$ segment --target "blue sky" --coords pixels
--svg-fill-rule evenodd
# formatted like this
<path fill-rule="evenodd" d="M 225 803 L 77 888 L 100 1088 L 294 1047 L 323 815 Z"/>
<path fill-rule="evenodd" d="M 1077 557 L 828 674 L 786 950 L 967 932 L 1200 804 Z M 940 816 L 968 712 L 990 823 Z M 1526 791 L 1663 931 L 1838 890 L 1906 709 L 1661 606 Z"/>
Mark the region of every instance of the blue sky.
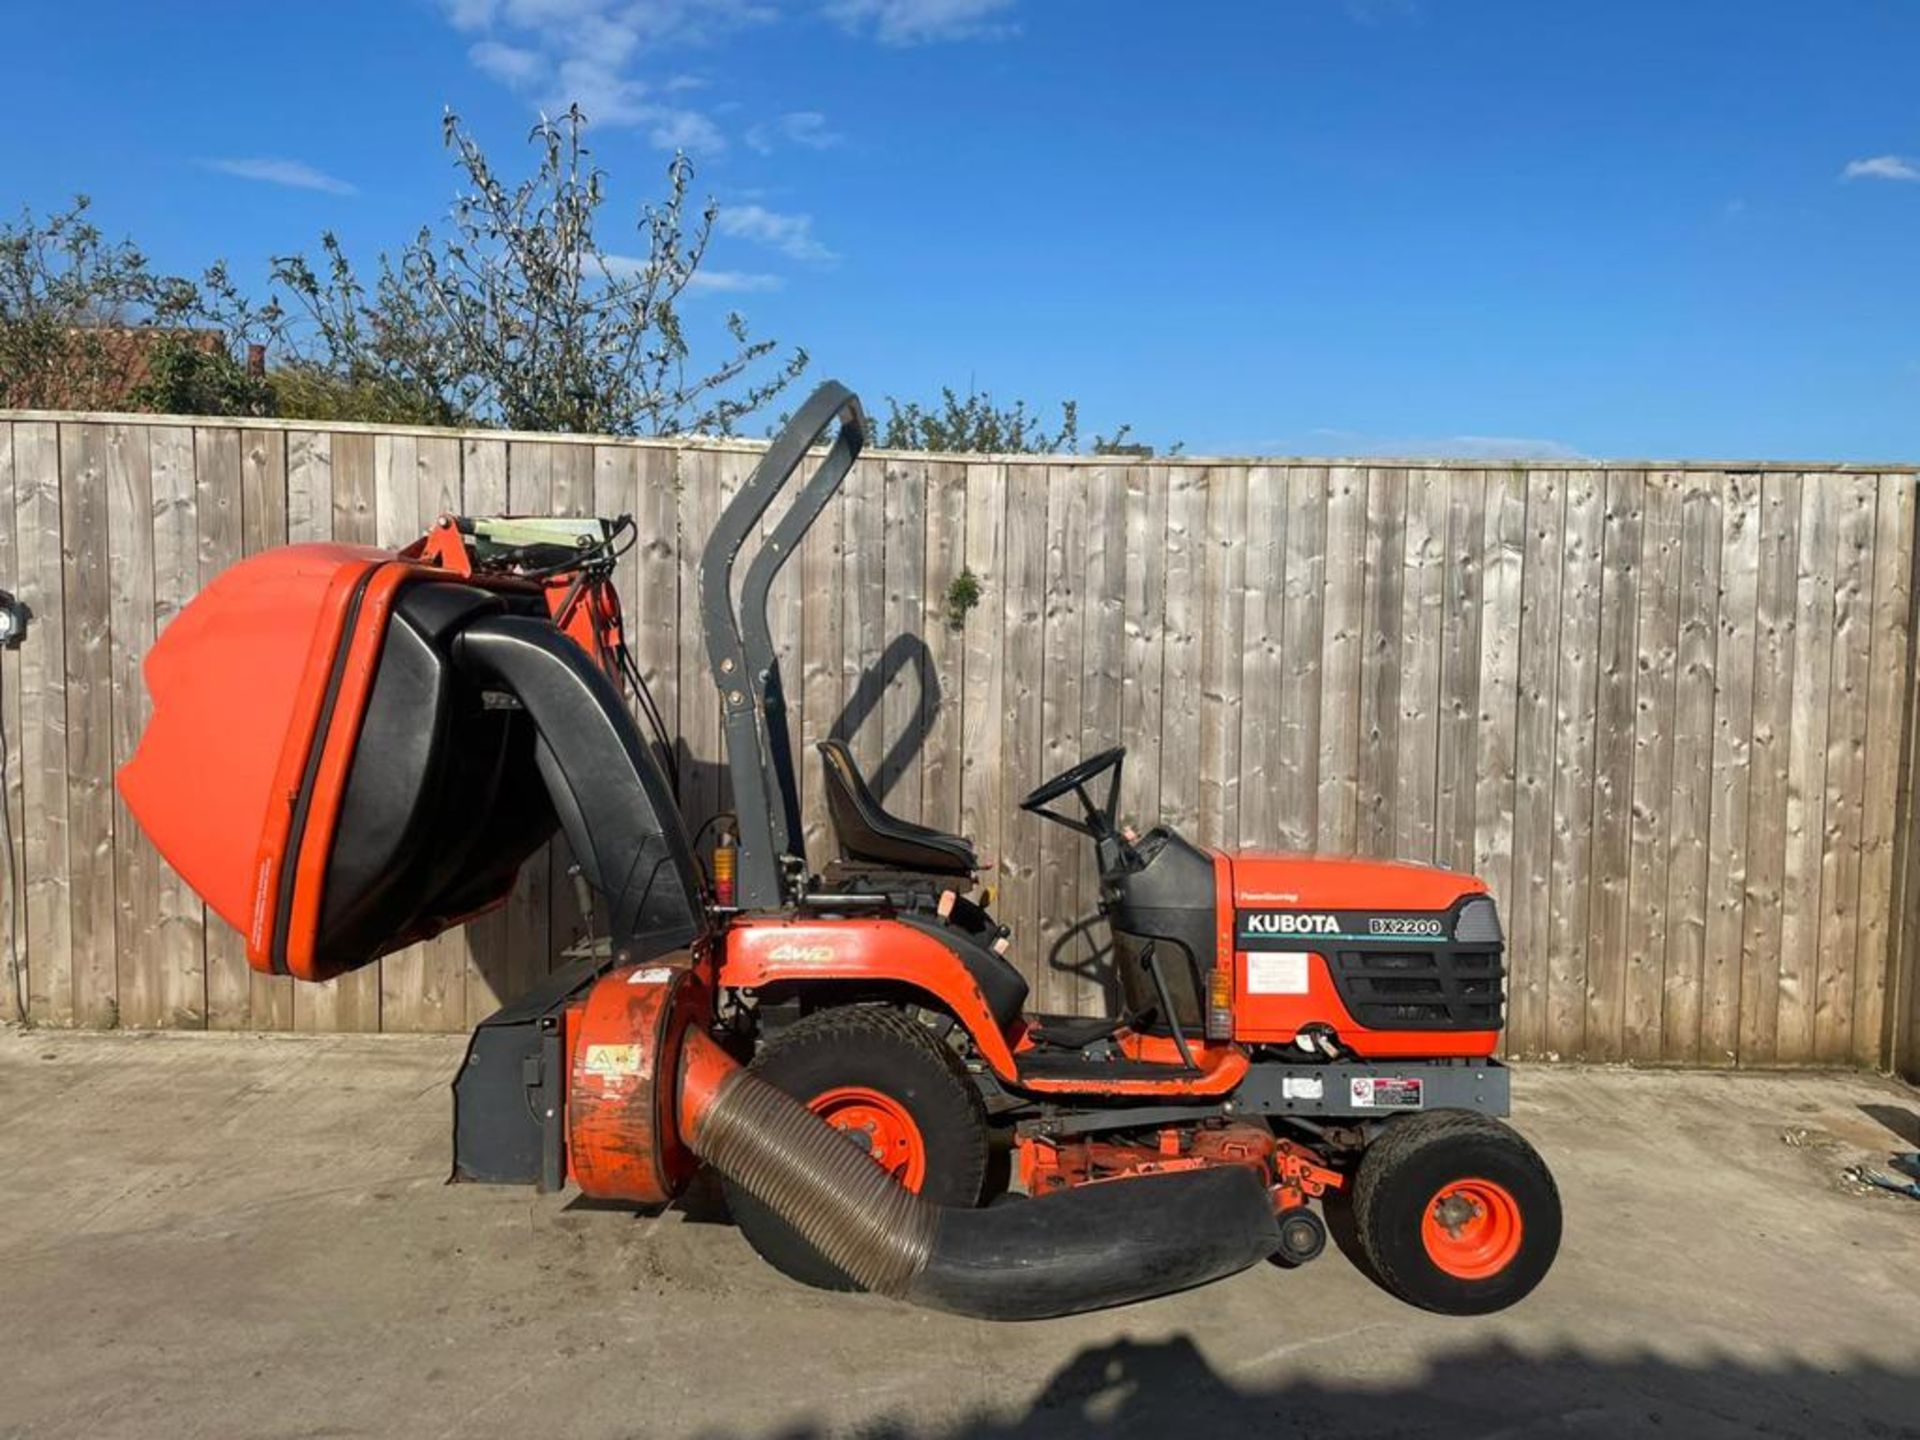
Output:
<path fill-rule="evenodd" d="M 508 167 L 536 106 L 581 101 L 623 225 L 679 144 L 724 208 L 701 311 L 731 306 L 868 395 L 931 396 L 943 382 L 1042 401 L 1077 396 L 1090 429 L 1130 421 L 1144 438 L 1202 453 L 1421 453 L 1912 460 L 1920 455 L 1920 6 L 1911 3 L 1472 0 L 1252 0 L 1161 4 L 1058 0 L 395 0 L 279 5 L 68 2 L 11 7 L 9 82 L 0 95 L 0 204 L 46 207 L 85 190 L 107 230 L 131 234 L 164 266 L 188 270 L 223 255 L 245 276 L 331 227 L 366 258 L 442 214 L 455 182 L 437 124 L 450 104 Z"/>

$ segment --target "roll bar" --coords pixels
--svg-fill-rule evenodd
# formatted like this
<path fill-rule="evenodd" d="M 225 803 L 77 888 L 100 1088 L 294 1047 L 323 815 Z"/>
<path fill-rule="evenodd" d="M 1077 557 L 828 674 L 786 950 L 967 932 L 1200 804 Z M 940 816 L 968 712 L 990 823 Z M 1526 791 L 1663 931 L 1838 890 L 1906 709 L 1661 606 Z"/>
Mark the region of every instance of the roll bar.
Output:
<path fill-rule="evenodd" d="M 702 554 L 699 570 L 700 613 L 712 676 L 720 695 L 724 734 L 740 838 L 736 886 L 739 905 L 747 909 L 776 909 L 788 899 L 789 878 L 805 874 L 800 816 L 783 687 L 766 609 L 773 581 L 844 480 L 865 443 L 868 424 L 856 395 L 832 380 L 819 387 L 787 422 L 717 523 Z M 737 612 L 732 602 L 733 572 L 741 549 L 812 447 L 838 419 L 840 426 L 827 454 L 748 564 Z"/>

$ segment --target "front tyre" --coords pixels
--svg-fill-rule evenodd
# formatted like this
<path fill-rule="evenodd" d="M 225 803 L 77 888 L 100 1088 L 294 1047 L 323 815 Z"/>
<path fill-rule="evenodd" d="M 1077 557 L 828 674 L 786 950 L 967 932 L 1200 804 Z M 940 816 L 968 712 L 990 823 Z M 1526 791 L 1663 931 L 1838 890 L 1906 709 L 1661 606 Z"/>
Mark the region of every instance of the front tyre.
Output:
<path fill-rule="evenodd" d="M 989 1136 L 985 1110 L 977 1090 L 955 1052 L 904 1013 L 890 1006 L 862 1005 L 815 1012 L 761 1047 L 750 1067 L 751 1072 L 789 1094 L 868 1150 L 873 1159 L 907 1188 L 940 1205 L 970 1208 L 979 1205 L 987 1167 Z M 857 1283 L 824 1258 L 772 1210 L 731 1180 L 723 1183 L 732 1218 L 755 1250 L 779 1271 L 806 1285 L 832 1290 L 858 1290 Z"/>
<path fill-rule="evenodd" d="M 1404 1301 L 1435 1312 L 1459 1315 L 1483 1314 L 1509 1307 L 1533 1291 L 1552 1266 L 1562 1234 L 1562 1211 L 1557 1188 L 1543 1159 L 1520 1135 L 1501 1122 L 1469 1112 L 1438 1111 L 1391 1120 L 1362 1156 L 1352 1194 L 1354 1223 L 1365 1255 L 1385 1287 Z"/>

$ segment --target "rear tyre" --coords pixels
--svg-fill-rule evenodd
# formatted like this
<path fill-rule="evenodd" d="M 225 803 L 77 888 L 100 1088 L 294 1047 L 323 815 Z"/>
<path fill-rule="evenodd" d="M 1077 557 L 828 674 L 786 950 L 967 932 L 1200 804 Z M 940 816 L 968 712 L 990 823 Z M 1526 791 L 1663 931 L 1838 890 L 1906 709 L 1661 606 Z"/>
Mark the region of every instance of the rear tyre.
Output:
<path fill-rule="evenodd" d="M 893 1006 L 870 1005 L 820 1011 L 795 1024 L 762 1047 L 749 1068 L 858 1141 L 906 1187 L 939 1204 L 971 1208 L 980 1203 L 988 1158 L 988 1124 L 982 1100 L 957 1055 L 924 1027 Z M 824 1290 L 857 1290 L 857 1283 L 817 1253 L 793 1228 L 755 1197 L 728 1179 L 724 1184 L 729 1209 L 741 1231 L 761 1257 L 792 1279 Z"/>
<path fill-rule="evenodd" d="M 1362 1156 L 1352 1193 L 1354 1225 L 1365 1256 L 1385 1288 L 1410 1304 L 1448 1315 L 1484 1314 L 1511 1306 L 1532 1291 L 1550 1269 L 1561 1239 L 1562 1213 L 1558 1190 L 1544 1161 L 1522 1137 L 1501 1122 L 1469 1112 L 1437 1111 L 1391 1120 Z"/>

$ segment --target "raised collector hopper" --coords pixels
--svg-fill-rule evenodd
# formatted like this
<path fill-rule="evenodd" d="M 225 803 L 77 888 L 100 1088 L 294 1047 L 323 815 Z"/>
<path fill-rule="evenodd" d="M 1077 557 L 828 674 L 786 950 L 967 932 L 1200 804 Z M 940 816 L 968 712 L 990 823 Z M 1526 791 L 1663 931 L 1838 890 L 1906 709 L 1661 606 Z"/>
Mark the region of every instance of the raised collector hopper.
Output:
<path fill-rule="evenodd" d="M 539 586 L 501 575 L 459 576 L 389 551 L 333 543 L 284 547 L 243 561 L 220 575 L 169 625 L 145 663 L 154 716 L 118 783 L 130 810 L 168 861 L 246 939 L 249 963 L 260 971 L 322 981 L 433 934 L 505 898 L 520 863 L 555 830 L 550 755 L 535 713 L 566 703 L 570 690 L 608 686 L 604 676 L 551 625 Z M 501 625 L 526 627 L 532 645 L 502 639 Z M 514 677 L 501 674 L 502 646 L 520 656 Z M 605 750 L 606 736 L 584 735 L 575 744 Z M 657 840 L 659 816 L 642 815 Z M 522 704 L 523 687 L 542 691 Z"/>

